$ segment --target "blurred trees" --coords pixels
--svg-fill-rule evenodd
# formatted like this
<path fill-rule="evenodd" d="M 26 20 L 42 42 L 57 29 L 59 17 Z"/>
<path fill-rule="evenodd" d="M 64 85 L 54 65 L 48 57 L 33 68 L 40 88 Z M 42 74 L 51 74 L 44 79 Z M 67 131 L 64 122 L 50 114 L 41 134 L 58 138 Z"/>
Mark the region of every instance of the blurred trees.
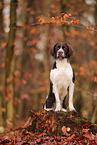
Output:
<path fill-rule="evenodd" d="M 30 1 L 17 0 L 5 1 L 0 1 L 0 39 L 1 37 L 0 46 L 0 126 L 5 120 L 4 124 L 12 122 L 14 118 L 14 119 L 27 117 L 29 114 L 29 110 L 31 109 L 35 111 L 41 110 L 44 103 L 49 90 L 49 72 L 52 67 L 53 61 L 49 53 L 49 49 L 58 41 L 62 41 L 67 42 L 73 47 L 75 51 L 75 55 L 71 59 L 71 64 L 75 71 L 76 78 L 75 87 L 74 101 L 75 107 L 78 112 L 92 120 L 93 122 L 97 122 L 97 86 L 97 2 L 94 0 L 89 1 L 89 0 L 70 1 L 66 0 L 51 0 L 47 1 L 43 0 L 28 0 Z M 64 16 L 62 13 L 71 14 L 70 18 L 63 24 L 60 23 L 59 19 Z M 75 19 L 80 20 L 80 23 L 76 25 L 72 24 L 68 25 L 67 23 Z M 41 18 L 47 23 L 42 25 L 37 21 Z M 10 10 L 15 12 L 10 13 L 10 17 L 6 13 Z M 52 18 L 53 23 L 48 23 Z M 55 18 L 58 23 L 54 23 Z M 8 26 L 8 21 L 10 21 L 10 26 Z M 11 64 L 14 60 L 14 66 Z M 10 113 L 10 117 L 8 114 L 8 109 Z M 89 28 L 94 27 L 94 30 Z M 14 117 L 12 112 L 14 110 Z M 8 103 L 12 100 L 11 104 Z M 10 60 L 8 57 L 10 54 Z M 9 87 L 10 83 L 12 85 Z"/>

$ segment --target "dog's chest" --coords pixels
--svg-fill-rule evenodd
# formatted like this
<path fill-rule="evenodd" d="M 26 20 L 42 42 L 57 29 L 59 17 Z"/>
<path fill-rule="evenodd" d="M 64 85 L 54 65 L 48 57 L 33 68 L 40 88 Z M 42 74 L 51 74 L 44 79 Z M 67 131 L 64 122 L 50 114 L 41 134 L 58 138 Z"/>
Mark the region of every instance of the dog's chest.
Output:
<path fill-rule="evenodd" d="M 63 88 L 67 88 L 70 84 L 72 80 L 73 75 L 72 70 L 70 63 L 69 63 L 65 60 L 61 60 L 56 62 L 56 67 L 58 68 L 56 68 L 52 70 L 51 70 L 50 74 L 50 78 L 54 86 L 54 83 L 57 87 L 58 85 L 58 88 L 62 89 Z"/>

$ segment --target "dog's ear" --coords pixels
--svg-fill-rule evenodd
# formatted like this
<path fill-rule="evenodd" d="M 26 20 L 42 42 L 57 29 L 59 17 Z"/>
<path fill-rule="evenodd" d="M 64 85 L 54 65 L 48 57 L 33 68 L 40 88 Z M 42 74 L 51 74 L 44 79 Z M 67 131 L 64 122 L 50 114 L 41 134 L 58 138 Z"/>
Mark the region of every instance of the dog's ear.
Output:
<path fill-rule="evenodd" d="M 67 43 L 68 48 L 67 57 L 70 58 L 74 53 L 74 51 L 72 47 L 68 44 Z"/>
<path fill-rule="evenodd" d="M 55 56 L 55 48 L 58 43 L 57 43 L 53 46 L 54 47 L 50 49 L 50 53 L 54 58 Z"/>

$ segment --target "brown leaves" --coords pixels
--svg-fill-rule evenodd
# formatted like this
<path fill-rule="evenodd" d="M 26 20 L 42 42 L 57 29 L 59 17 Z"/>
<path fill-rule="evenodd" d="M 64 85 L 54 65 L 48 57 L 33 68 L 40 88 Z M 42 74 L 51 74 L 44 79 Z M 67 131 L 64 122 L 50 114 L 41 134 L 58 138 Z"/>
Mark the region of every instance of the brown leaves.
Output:
<path fill-rule="evenodd" d="M 31 111 L 31 122 L 29 122 L 29 125 L 25 128 L 17 128 L 8 132 L 2 135 L 2 133 L 0 139 L 0 144 L 21 144 L 19 145 L 28 144 L 30 145 L 35 144 L 80 144 L 89 144 L 95 145 L 97 144 L 97 140 L 96 125 L 90 124 L 90 122 L 87 122 L 87 120 L 77 115 L 70 117 L 70 111 L 69 113 L 55 112 L 51 111 L 47 112 L 45 111 L 41 111 L 37 113 Z"/>

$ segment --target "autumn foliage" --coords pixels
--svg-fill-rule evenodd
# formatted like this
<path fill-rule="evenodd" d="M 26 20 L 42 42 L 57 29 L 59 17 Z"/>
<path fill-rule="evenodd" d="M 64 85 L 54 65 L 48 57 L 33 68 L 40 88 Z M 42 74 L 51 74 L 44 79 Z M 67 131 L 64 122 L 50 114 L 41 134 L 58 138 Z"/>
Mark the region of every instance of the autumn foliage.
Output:
<path fill-rule="evenodd" d="M 90 144 L 94 145 L 97 144 L 97 75 L 97 4 L 96 0 L 76 0 L 72 1 L 64 0 L 31 0 L 27 1 L 21 0 L 10 0 L 10 2 L 1 0 L 0 3 L 0 145 L 27 144 Z M 57 112 L 49 111 L 51 112 L 40 111 L 38 110 L 43 110 L 43 105 L 46 99 L 46 97 L 49 91 L 49 73 L 53 66 L 53 60 L 49 53 L 49 51 L 53 46 L 56 42 L 66 42 L 71 45 L 75 52 L 70 61 L 75 74 L 75 82 L 74 101 L 74 105 L 78 113 L 74 114 L 70 112 L 65 113 L 61 112 Z M 31 120 L 27 126 L 23 128 L 23 124 L 28 120 L 29 116 L 31 116 Z M 17 14 L 12 18 L 16 18 L 12 25 L 10 25 L 13 19 L 10 19 L 10 15 Z M 10 36 L 8 32 L 13 32 L 14 31 L 14 35 Z M 68 95 L 66 101 L 66 105 L 68 108 Z M 6 61 L 7 62 L 10 60 L 7 67 Z M 12 71 L 9 70 L 12 66 Z M 7 58 L 7 53 L 9 55 Z M 11 128 L 11 130 L 7 128 Z"/>
<path fill-rule="evenodd" d="M 82 117 L 77 114 L 78 113 L 70 112 L 65 113 L 63 112 L 57 112 L 49 111 L 51 112 L 41 111 L 37 113 L 31 111 L 31 120 L 27 126 L 28 127 L 22 128 L 17 128 L 7 133 L 3 134 L 1 134 L 0 143 L 1 145 L 6 144 L 4 145 L 11 144 L 21 144 L 19 145 L 28 144 L 30 145 L 35 144 L 79 144 L 79 145 L 83 144 L 83 145 L 87 144 L 91 145 L 96 145 L 97 141 L 97 125 L 95 124 L 93 124 L 85 118 Z"/>
<path fill-rule="evenodd" d="M 79 23 L 80 20 L 75 19 L 70 21 L 66 21 L 72 16 L 69 12 L 69 14 L 61 13 L 61 17 L 59 16 L 48 18 L 46 22 L 46 18 L 41 18 L 37 21 L 39 21 L 41 25 L 46 24 L 50 24 L 51 23 L 59 25 L 57 24 L 61 25 L 59 24 L 64 24 L 65 23 L 69 25 L 74 24 L 74 25 Z"/>

